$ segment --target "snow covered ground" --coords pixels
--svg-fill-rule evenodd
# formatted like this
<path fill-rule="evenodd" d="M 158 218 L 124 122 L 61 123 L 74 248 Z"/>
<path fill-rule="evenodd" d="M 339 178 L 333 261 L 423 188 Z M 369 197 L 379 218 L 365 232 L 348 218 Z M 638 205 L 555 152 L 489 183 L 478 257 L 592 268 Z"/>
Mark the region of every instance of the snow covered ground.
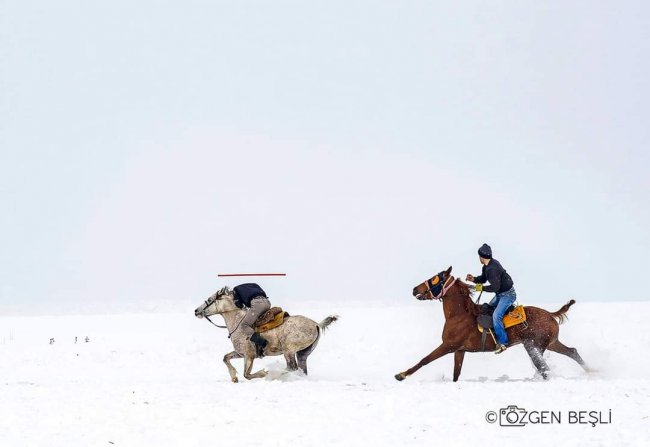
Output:
<path fill-rule="evenodd" d="M 396 382 L 392 375 L 413 365 L 439 343 L 443 319 L 440 303 L 412 301 L 391 307 L 342 302 L 297 305 L 286 310 L 319 320 L 334 312 L 342 317 L 326 333 L 309 361 L 310 375 L 283 374 L 284 362 L 280 356 L 257 361 L 255 366 L 269 369 L 269 378 L 248 382 L 241 377 L 242 360 L 234 360 L 242 382 L 232 385 L 221 357 L 231 350 L 225 333 L 194 317 L 192 307 L 181 313 L 77 316 L 0 317 L 0 446 L 227 446 L 428 445 L 468 446 L 485 445 L 650 445 L 650 332 L 647 327 L 650 302 L 618 303 L 588 303 L 577 301 L 560 332 L 563 343 L 577 348 L 585 360 L 599 372 L 587 375 L 574 361 L 554 353 L 545 354 L 555 376 L 547 383 L 535 377 L 532 365 L 522 347 L 514 347 L 499 357 L 489 353 L 467 354 L 460 382 L 452 383 L 452 355 L 436 361 L 403 382 Z M 520 428 L 486 422 L 486 414 L 514 404 L 528 412 L 528 424 Z M 570 423 L 570 411 L 602 412 L 599 420 L 610 424 Z M 539 306 L 555 311 L 562 303 Z M 595 414 L 585 416 L 584 422 L 594 421 Z"/>

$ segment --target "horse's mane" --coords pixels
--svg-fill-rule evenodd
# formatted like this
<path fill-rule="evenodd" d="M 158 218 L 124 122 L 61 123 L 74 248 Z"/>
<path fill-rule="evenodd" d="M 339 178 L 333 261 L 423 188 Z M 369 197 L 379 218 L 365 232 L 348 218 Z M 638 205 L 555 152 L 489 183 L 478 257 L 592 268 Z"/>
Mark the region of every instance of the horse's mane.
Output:
<path fill-rule="evenodd" d="M 464 306 L 466 311 L 476 316 L 479 314 L 479 305 L 476 304 L 473 299 L 473 295 L 474 291 L 472 287 L 464 282 L 457 278 L 456 281 L 456 285 L 458 285 L 458 289 L 462 298 L 464 301 Z"/>
<path fill-rule="evenodd" d="M 463 295 L 471 298 L 473 294 L 473 289 L 467 284 L 458 278 L 456 280 L 456 284 L 458 284 Z"/>

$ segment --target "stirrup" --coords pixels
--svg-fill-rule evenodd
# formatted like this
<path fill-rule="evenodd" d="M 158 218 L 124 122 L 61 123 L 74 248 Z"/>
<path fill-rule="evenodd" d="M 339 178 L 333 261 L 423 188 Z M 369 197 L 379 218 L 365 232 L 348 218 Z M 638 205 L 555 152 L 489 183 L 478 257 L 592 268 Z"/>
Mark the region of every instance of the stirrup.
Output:
<path fill-rule="evenodd" d="M 507 348 L 507 345 L 503 344 L 498 344 L 498 345 L 495 351 L 495 354 L 499 354 L 504 352 Z"/>

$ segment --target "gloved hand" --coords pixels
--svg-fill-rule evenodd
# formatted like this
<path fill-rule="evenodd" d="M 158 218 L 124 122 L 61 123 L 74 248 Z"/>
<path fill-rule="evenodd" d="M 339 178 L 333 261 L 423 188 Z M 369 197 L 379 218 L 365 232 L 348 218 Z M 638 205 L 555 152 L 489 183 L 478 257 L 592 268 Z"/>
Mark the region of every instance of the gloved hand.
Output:
<path fill-rule="evenodd" d="M 483 284 L 476 284 L 475 286 L 475 290 L 478 292 L 482 292 L 483 290 Z"/>
<path fill-rule="evenodd" d="M 474 280 L 474 276 L 470 274 L 467 274 L 466 277 L 466 281 L 468 281 L 473 282 Z"/>

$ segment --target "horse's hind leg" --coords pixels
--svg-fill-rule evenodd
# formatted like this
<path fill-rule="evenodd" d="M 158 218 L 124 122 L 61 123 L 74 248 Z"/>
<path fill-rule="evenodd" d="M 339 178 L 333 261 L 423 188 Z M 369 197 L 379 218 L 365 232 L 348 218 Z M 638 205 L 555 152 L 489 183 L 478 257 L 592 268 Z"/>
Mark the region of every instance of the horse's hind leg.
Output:
<path fill-rule="evenodd" d="M 296 354 L 293 352 L 285 352 L 284 355 L 285 359 L 287 363 L 287 370 L 292 371 L 294 371 L 298 369 L 298 365 L 296 361 Z"/>
<path fill-rule="evenodd" d="M 305 375 L 309 374 L 308 373 L 307 368 L 307 359 L 310 353 L 304 354 L 297 353 L 297 360 L 298 366 Z"/>
<path fill-rule="evenodd" d="M 564 345 L 558 339 L 549 345 L 547 349 L 565 355 L 569 357 L 575 361 L 587 372 L 589 372 L 589 369 L 575 348 L 571 348 Z"/>
<path fill-rule="evenodd" d="M 314 350 L 318 344 L 320 337 L 320 329 L 319 331 L 317 337 L 311 345 L 306 348 L 299 350 L 296 354 L 298 366 L 306 376 L 308 374 L 307 367 L 307 359 Z"/>
<path fill-rule="evenodd" d="M 453 380 L 455 383 L 458 379 L 460 375 L 462 367 L 465 351 L 456 351 L 454 354 L 454 369 Z"/>
<path fill-rule="evenodd" d="M 236 369 L 233 366 L 230 362 L 230 360 L 237 358 L 241 358 L 242 356 L 238 353 L 235 351 L 229 353 L 224 356 L 223 360 L 227 367 L 231 378 L 232 383 L 236 383 L 238 382 Z"/>
<path fill-rule="evenodd" d="M 255 358 L 251 356 L 246 356 L 245 358 L 244 377 L 249 380 L 257 378 L 264 378 L 267 374 L 267 370 L 262 370 L 258 371 L 255 373 L 251 374 L 253 363 Z"/>
<path fill-rule="evenodd" d="M 546 381 L 548 378 L 548 373 L 550 369 L 545 361 L 543 357 L 543 350 L 536 346 L 529 344 L 523 344 L 526 350 L 534 365 L 539 372 Z"/>

